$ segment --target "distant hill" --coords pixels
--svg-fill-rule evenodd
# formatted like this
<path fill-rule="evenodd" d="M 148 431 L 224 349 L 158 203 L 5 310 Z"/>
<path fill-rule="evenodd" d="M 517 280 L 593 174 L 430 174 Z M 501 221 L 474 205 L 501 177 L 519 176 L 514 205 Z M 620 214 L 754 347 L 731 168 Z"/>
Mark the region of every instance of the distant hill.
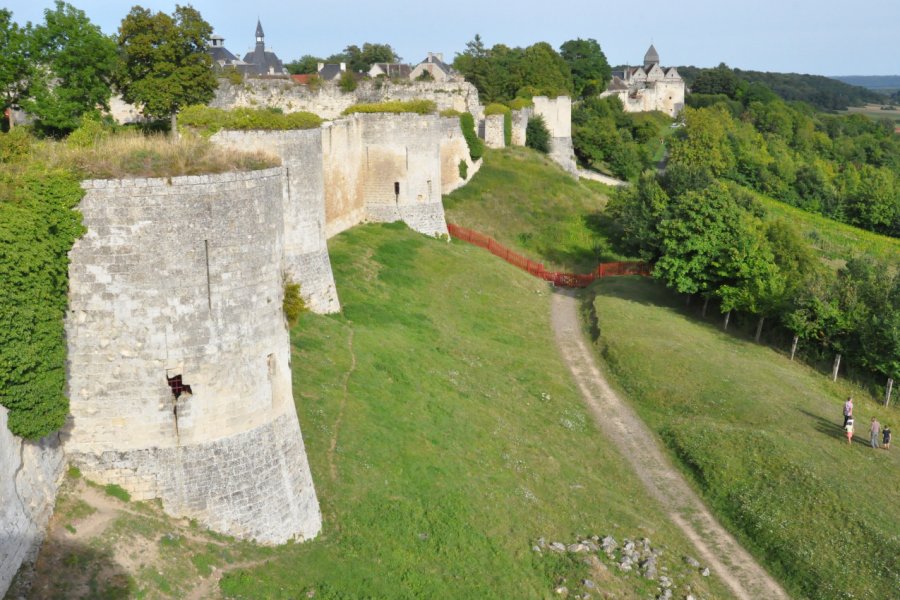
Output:
<path fill-rule="evenodd" d="M 878 76 L 869 76 L 849 75 L 847 76 L 832 76 L 831 78 L 851 85 L 863 87 L 878 92 L 888 94 L 900 90 L 900 75 Z"/>
<path fill-rule="evenodd" d="M 734 74 L 739 78 L 750 83 L 762 83 L 771 89 L 782 98 L 789 101 L 801 100 L 823 110 L 844 110 L 850 106 L 860 106 L 870 103 L 879 103 L 884 101 L 884 96 L 880 93 L 830 77 L 806 74 L 765 72 L 733 69 Z M 699 74 L 707 69 L 690 66 L 679 66 L 678 70 L 689 87 Z"/>

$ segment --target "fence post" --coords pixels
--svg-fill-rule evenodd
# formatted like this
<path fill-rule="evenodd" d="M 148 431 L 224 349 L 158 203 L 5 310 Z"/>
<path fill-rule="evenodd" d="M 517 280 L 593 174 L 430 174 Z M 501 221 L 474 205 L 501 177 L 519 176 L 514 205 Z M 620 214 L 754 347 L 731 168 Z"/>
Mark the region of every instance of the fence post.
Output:
<path fill-rule="evenodd" d="M 842 354 L 838 353 L 835 358 L 834 365 L 833 363 L 832 378 L 835 383 L 836 382 L 840 365 L 841 359 L 841 355 Z"/>
<path fill-rule="evenodd" d="M 723 330 L 727 330 L 731 314 L 731 313 L 730 309 L 726 314 Z"/>
<path fill-rule="evenodd" d="M 798 346 L 799 336 L 795 335 L 793 338 L 791 349 L 790 360 L 793 361 L 794 359 L 797 347 Z"/>
<path fill-rule="evenodd" d="M 884 407 L 888 407 L 890 402 L 894 380 L 890 377 L 887 381 Z"/>

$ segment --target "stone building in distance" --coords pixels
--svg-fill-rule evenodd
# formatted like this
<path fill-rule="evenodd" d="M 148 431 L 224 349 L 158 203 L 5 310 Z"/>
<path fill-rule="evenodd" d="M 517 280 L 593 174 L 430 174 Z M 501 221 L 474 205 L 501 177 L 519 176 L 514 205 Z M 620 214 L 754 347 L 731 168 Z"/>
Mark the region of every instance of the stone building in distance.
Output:
<path fill-rule="evenodd" d="M 674 117 L 680 112 L 684 105 L 685 93 L 685 84 L 675 67 L 661 68 L 659 56 L 652 44 L 644 57 L 643 67 L 626 67 L 624 71 L 615 72 L 607 90 L 602 93 L 600 97 L 619 96 L 626 112 L 638 112 L 659 111 Z"/>

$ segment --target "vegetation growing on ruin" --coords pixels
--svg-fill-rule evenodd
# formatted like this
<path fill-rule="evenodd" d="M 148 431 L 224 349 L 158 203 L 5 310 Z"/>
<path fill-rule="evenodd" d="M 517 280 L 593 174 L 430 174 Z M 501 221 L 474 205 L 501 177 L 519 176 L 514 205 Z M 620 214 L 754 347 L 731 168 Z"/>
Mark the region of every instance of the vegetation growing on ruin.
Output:
<path fill-rule="evenodd" d="M 296 325 L 300 317 L 307 309 L 306 303 L 300 293 L 301 285 L 288 277 L 285 277 L 283 285 L 283 313 L 290 328 Z"/>
<path fill-rule="evenodd" d="M 887 491 L 900 486 L 900 455 L 868 447 L 868 422 L 873 415 L 896 430 L 900 415 L 898 408 L 885 409 L 876 397 L 842 379 L 835 385 L 824 374 L 741 335 L 722 331 L 719 314 L 703 322 L 699 303 L 685 307 L 684 302 L 650 280 L 608 279 L 595 284 L 595 302 L 600 334 L 598 347 L 611 375 L 647 422 L 658 433 L 726 524 L 759 559 L 800 597 L 828 599 L 892 597 L 900 580 L 897 559 L 900 547 L 896 532 L 900 508 Z M 842 430 L 841 406 L 848 395 L 854 395 L 857 433 L 850 447 Z"/>
<path fill-rule="evenodd" d="M 704 578 L 680 559 L 692 550 L 608 443 L 599 436 L 554 346 L 549 325 L 549 301 L 547 285 L 472 246 L 426 238 L 399 224 L 358 226 L 330 240 L 329 250 L 344 311 L 335 315 L 304 314 L 292 333 L 294 394 L 325 526 L 316 540 L 273 550 L 266 564 L 227 573 L 220 584 L 226 598 L 355 598 L 364 597 L 483 598 L 550 597 L 562 577 L 573 594 L 587 578 L 617 597 L 648 596 L 658 583 L 613 568 L 594 570 L 579 558 L 531 550 L 537 539 L 571 541 L 577 535 L 610 534 L 617 539 L 647 537 L 663 548 L 670 575 L 682 590 L 688 584 L 703 598 L 727 595 L 715 577 Z"/>
<path fill-rule="evenodd" d="M 484 115 L 487 116 L 501 114 L 506 114 L 510 112 L 510 108 L 504 104 L 496 103 L 491 103 L 486 106 L 484 110 Z"/>
<path fill-rule="evenodd" d="M 409 101 L 390 101 L 375 103 L 362 103 L 350 106 L 341 113 L 347 115 L 355 113 L 413 113 L 423 115 L 428 114 L 432 114 L 436 112 L 436 102 L 429 100 L 413 100 Z"/>
<path fill-rule="evenodd" d="M 185 108 L 179 115 L 181 127 L 199 130 L 202 134 L 208 136 L 222 130 L 284 130 L 311 129 L 319 127 L 323 122 L 321 118 L 312 113 L 303 111 L 286 113 L 278 109 L 268 108 L 253 108 L 243 107 L 227 110 L 201 105 L 196 105 Z"/>
<path fill-rule="evenodd" d="M 551 143 L 550 134 L 542 115 L 537 115 L 529 118 L 526 128 L 526 138 L 525 143 L 527 147 L 545 154 L 549 153 Z"/>
<path fill-rule="evenodd" d="M 478 136 L 475 127 L 475 121 L 472 113 L 464 112 L 459 117 L 461 130 L 466 141 L 469 150 L 469 154 L 472 161 L 478 161 L 483 155 L 485 150 L 484 143 Z"/>
<path fill-rule="evenodd" d="M 79 213 L 74 209 L 83 194 L 77 177 L 69 170 L 50 167 L 28 158 L 29 152 L 23 153 L 23 135 L 15 134 L 15 143 L 20 149 L 10 152 L 11 134 L 0 134 L 0 154 L 4 157 L 0 171 L 0 403 L 10 411 L 8 426 L 14 434 L 30 439 L 38 439 L 62 426 L 68 413 L 68 401 L 64 394 L 65 380 L 65 351 L 63 319 L 67 304 L 68 252 L 74 242 L 84 231 Z"/>

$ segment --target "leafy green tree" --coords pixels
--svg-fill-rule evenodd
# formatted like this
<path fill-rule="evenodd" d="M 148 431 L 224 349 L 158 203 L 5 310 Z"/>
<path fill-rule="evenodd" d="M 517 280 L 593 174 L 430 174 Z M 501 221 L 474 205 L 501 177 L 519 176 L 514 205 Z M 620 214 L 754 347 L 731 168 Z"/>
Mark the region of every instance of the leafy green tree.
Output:
<path fill-rule="evenodd" d="M 544 94 L 553 96 L 572 93 L 572 75 L 567 63 L 553 48 L 548 42 L 538 42 L 526 48 L 522 54 L 521 64 L 519 68 L 522 74 L 522 86 L 531 88 L 538 93 L 532 95 Z M 513 96 L 504 99 L 510 100 Z"/>
<path fill-rule="evenodd" d="M 720 65 L 712 69 L 706 69 L 700 72 L 691 84 L 691 93 L 708 94 L 723 94 L 730 98 L 734 99 L 738 91 L 740 80 L 730 68 L 724 63 L 720 63 Z"/>
<path fill-rule="evenodd" d="M 697 109 L 685 108 L 683 115 L 685 126 L 679 136 L 671 142 L 669 163 L 681 165 L 693 170 L 708 169 L 715 176 L 723 175 L 734 167 L 735 159 L 728 136 L 729 131 L 734 128 L 732 118 L 726 111 L 719 107 Z"/>
<path fill-rule="evenodd" d="M 734 256 L 732 252 L 740 235 L 744 211 L 734 200 L 730 191 L 724 184 L 716 182 L 700 191 L 689 191 L 672 199 L 669 204 L 668 216 L 658 225 L 661 241 L 661 254 L 653 273 L 670 287 L 681 293 L 711 295 L 721 285 L 732 280 L 734 276 Z"/>
<path fill-rule="evenodd" d="M 174 133 L 177 112 L 183 107 L 195 104 L 205 104 L 213 98 L 217 84 L 210 56 L 206 50 L 212 29 L 195 8 L 177 5 L 172 17 L 162 12 L 155 13 L 136 5 L 121 23 L 118 36 L 121 64 L 117 77 L 117 85 L 126 101 L 138 105 L 146 116 L 158 118 L 170 116 Z"/>
<path fill-rule="evenodd" d="M 662 253 L 662 241 L 658 225 L 667 218 L 669 209 L 669 197 L 659 184 L 655 175 L 649 171 L 641 176 L 636 185 L 618 189 L 609 202 L 608 212 L 612 219 L 616 230 L 617 248 L 621 253 L 630 256 L 638 256 L 643 260 L 651 263 L 656 261 Z"/>
<path fill-rule="evenodd" d="M 526 127 L 526 146 L 542 153 L 546 154 L 550 152 L 551 146 L 550 134 L 541 115 L 530 117 Z"/>
<path fill-rule="evenodd" d="M 323 59 L 310 55 L 304 55 L 299 59 L 291 62 L 286 65 L 286 67 L 291 74 L 313 74 L 318 72 L 318 64 L 325 61 Z"/>
<path fill-rule="evenodd" d="M 889 233 L 900 220 L 900 187 L 894 174 L 888 169 L 875 167 L 867 164 L 862 166 L 860 170 L 859 183 L 854 194 L 849 200 L 847 208 L 850 222 L 865 228 Z"/>
<path fill-rule="evenodd" d="M 611 70 L 606 57 L 597 41 L 593 39 L 583 40 L 579 38 L 564 42 L 560 47 L 560 54 L 569 66 L 572 75 L 574 96 L 582 98 L 598 94 L 604 90 L 611 79 Z"/>
<path fill-rule="evenodd" d="M 34 64 L 31 51 L 30 26 L 22 28 L 12 20 L 12 13 L 8 10 L 0 8 L 0 115 L 8 108 L 14 108 L 18 107 L 23 98 L 27 97 L 34 73 Z"/>
<path fill-rule="evenodd" d="M 342 53 L 333 55 L 328 58 L 327 62 L 333 63 L 340 62 L 346 62 L 349 70 L 353 72 L 366 72 L 374 63 L 390 63 L 399 61 L 400 58 L 389 44 L 367 43 L 366 41 L 361 48 L 356 45 L 349 45 L 345 47 Z"/>
<path fill-rule="evenodd" d="M 24 103 L 24 107 L 37 118 L 42 129 L 55 133 L 67 133 L 79 127 L 82 115 L 95 112 L 100 108 L 107 109 L 111 91 L 112 80 L 117 64 L 116 46 L 114 41 L 102 33 L 98 26 L 94 25 L 83 12 L 64 2 L 57 0 L 54 10 L 46 9 L 45 22 L 34 29 L 35 54 L 43 73 L 42 84 L 34 86 L 33 96 Z"/>

